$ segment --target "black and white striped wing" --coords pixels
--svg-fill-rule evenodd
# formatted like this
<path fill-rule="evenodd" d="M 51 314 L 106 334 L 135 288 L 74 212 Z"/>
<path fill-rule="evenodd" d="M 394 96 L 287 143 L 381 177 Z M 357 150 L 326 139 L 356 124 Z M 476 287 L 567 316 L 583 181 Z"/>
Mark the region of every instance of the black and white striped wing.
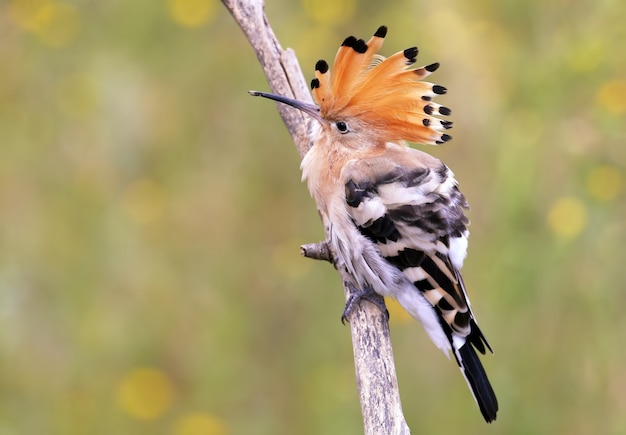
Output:
<path fill-rule="evenodd" d="M 348 213 L 361 234 L 374 243 L 388 264 L 400 270 L 432 306 L 463 374 L 487 422 L 495 420 L 498 407 L 497 400 L 482 366 L 473 348 L 484 354 L 489 345 L 475 321 L 460 271 L 467 250 L 468 220 L 464 213 L 467 203 L 465 198 L 458 188 L 451 171 L 439 161 L 431 158 L 423 162 L 413 161 L 411 165 L 390 164 L 384 161 L 380 164 L 353 162 L 361 168 L 350 168 L 345 172 L 353 176 L 346 177 L 345 196 Z"/>
<path fill-rule="evenodd" d="M 374 242 L 387 262 L 400 269 L 436 309 L 451 331 L 462 337 L 468 337 L 472 331 L 472 314 L 462 279 L 459 271 L 466 253 L 468 220 L 464 213 L 467 204 L 465 198 L 459 190 L 451 173 L 445 165 L 440 163 L 437 167 L 420 166 L 408 168 L 395 164 L 389 171 L 360 179 L 354 177 L 348 180 L 345 186 L 347 203 L 350 216 L 362 235 Z M 480 339 L 476 343 L 479 351 L 485 352 Z"/>

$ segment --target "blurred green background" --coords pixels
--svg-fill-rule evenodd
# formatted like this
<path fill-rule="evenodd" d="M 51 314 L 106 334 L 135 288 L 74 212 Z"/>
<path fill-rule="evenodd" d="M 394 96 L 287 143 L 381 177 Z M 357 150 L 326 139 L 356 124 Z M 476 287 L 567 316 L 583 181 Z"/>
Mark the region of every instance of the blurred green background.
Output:
<path fill-rule="evenodd" d="M 2 0 L 0 12 L 0 434 L 360 434 L 362 425 L 353 372 L 350 331 L 338 321 L 344 302 L 338 277 L 330 265 L 301 258 L 298 246 L 324 237 L 314 204 L 300 180 L 299 158 L 272 103 L 248 97 L 248 89 L 268 90 L 253 51 L 230 16 L 216 0 L 137 0 L 133 1 Z M 449 88 L 440 102 L 453 108 L 454 142 L 427 150 L 452 167 L 471 206 L 472 236 L 464 273 L 478 319 L 497 354 L 482 359 L 500 399 L 500 413 L 494 425 L 486 426 L 458 370 L 428 340 L 420 326 L 392 305 L 392 336 L 405 415 L 414 433 L 515 434 L 626 434 L 626 235 L 625 231 L 626 7 L 622 1 L 402 1 L 268 0 L 267 13 L 282 44 L 295 49 L 309 80 L 317 58 L 332 60 L 340 42 L 350 33 L 367 39 L 381 23 L 390 27 L 383 55 L 418 44 L 420 64 L 443 63 L 432 80 Z"/>

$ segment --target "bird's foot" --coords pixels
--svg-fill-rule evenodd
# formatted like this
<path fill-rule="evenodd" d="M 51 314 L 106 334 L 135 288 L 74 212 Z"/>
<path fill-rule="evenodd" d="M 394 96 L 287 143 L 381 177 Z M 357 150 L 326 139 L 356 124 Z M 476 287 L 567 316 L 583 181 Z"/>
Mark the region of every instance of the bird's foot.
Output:
<path fill-rule="evenodd" d="M 368 286 L 362 289 L 359 289 L 352 283 L 347 280 L 345 284 L 351 292 L 348 298 L 343 312 L 341 318 L 343 325 L 348 319 L 348 317 L 352 312 L 357 304 L 362 300 L 366 300 L 377 306 L 389 321 L 389 312 L 385 304 L 383 297 L 376 293 L 372 287 Z"/>

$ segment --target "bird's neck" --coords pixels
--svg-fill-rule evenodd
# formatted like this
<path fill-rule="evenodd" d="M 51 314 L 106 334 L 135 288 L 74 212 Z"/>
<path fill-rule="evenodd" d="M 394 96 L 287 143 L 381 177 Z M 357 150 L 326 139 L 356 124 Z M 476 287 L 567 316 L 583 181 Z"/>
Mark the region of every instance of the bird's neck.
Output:
<path fill-rule="evenodd" d="M 341 184 L 341 170 L 347 161 L 351 159 L 354 151 L 342 146 L 334 141 L 321 139 L 315 142 L 312 147 L 305 156 L 301 164 L 302 174 L 303 181 L 306 180 L 310 192 L 322 212 L 326 212 L 329 199 L 343 192 Z"/>

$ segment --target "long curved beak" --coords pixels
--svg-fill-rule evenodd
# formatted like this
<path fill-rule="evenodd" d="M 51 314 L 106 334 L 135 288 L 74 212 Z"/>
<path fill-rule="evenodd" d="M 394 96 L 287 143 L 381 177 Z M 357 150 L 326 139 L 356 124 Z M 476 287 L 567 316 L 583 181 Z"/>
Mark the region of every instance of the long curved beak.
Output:
<path fill-rule="evenodd" d="M 249 91 L 249 94 L 253 96 L 259 96 L 289 105 L 309 115 L 318 121 L 322 121 L 320 109 L 317 105 L 286 97 L 274 94 L 257 91 Z"/>

